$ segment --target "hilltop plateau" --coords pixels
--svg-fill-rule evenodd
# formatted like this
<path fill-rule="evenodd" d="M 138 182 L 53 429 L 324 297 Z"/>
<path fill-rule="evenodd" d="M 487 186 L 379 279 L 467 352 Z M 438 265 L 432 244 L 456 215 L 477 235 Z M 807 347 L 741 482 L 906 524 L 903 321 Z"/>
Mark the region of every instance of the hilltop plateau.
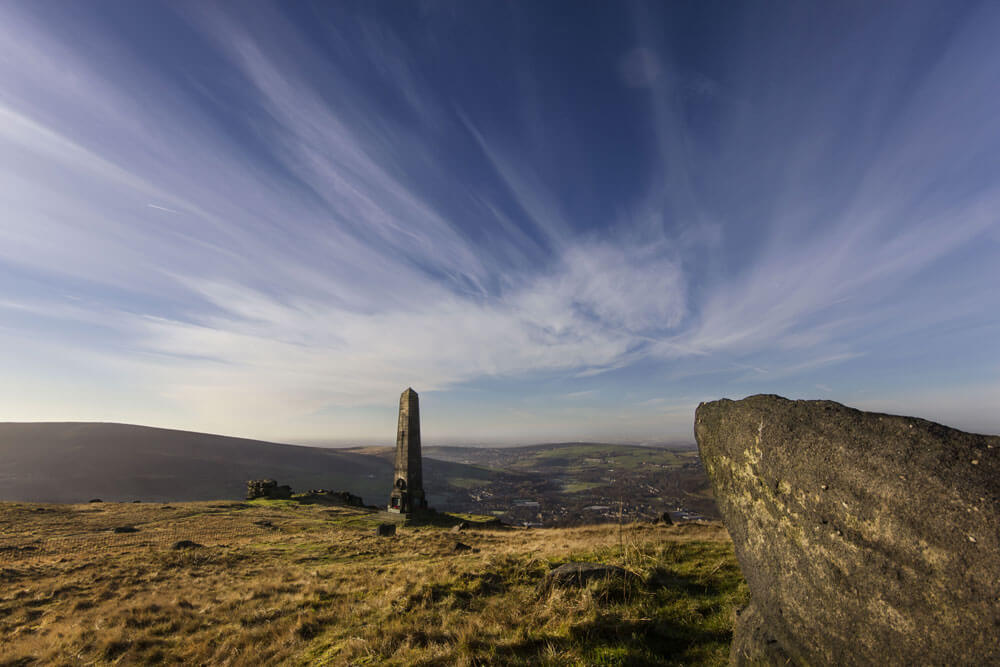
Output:
<path fill-rule="evenodd" d="M 727 661 L 734 608 L 746 603 L 748 593 L 724 527 L 716 523 L 669 526 L 646 523 L 539 529 L 492 528 L 470 516 L 437 514 L 431 522 L 400 524 L 394 537 L 376 537 L 374 529 L 388 515 L 360 508 L 270 500 L 247 502 L 45 504 L 0 503 L 0 637 L 0 664 L 216 664 L 565 665 L 722 664 Z M 572 561 L 598 562 L 621 566 L 631 573 L 626 579 L 593 581 L 582 587 L 545 586 L 546 576 L 555 566 Z"/>

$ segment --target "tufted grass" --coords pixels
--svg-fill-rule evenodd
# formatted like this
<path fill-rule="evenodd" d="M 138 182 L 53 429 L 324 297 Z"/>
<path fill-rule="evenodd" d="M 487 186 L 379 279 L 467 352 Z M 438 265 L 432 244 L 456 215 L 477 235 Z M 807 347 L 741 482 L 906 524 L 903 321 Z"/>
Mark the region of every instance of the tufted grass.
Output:
<path fill-rule="evenodd" d="M 454 535 L 447 527 L 465 516 L 400 526 L 394 538 L 376 538 L 372 529 L 385 515 L 359 509 L 276 502 L 242 503 L 115 504 L 59 506 L 0 503 L 0 665 L 56 664 L 523 665 L 606 665 L 723 664 L 727 661 L 734 607 L 744 603 L 748 594 L 724 529 L 716 524 L 667 527 L 644 524 L 504 531 L 477 526 Z M 582 590 L 540 586 L 551 567 L 574 559 L 619 564 L 639 576 L 632 583 L 594 582 Z M 182 538 L 199 542 L 204 548 L 173 550 L 171 545 Z M 114 534 L 111 527 L 135 525 L 137 533 Z M 456 539 L 474 550 L 455 553 Z"/>

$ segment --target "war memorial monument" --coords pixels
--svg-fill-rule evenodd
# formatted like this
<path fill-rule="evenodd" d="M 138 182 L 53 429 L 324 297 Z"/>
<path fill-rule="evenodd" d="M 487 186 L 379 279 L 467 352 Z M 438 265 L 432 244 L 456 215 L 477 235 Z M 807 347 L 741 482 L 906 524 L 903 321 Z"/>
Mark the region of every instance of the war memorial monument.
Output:
<path fill-rule="evenodd" d="M 408 388 L 401 394 L 400 401 L 394 469 L 393 484 L 388 508 L 389 512 L 409 514 L 415 510 L 427 509 L 427 504 L 422 483 L 421 443 L 418 395 L 412 388 Z"/>

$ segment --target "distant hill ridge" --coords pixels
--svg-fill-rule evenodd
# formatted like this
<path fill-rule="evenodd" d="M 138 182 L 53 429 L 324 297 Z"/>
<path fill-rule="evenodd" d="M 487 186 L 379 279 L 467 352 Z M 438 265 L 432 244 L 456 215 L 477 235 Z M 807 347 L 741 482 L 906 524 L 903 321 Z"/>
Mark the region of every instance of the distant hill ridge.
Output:
<path fill-rule="evenodd" d="M 350 490 L 363 496 L 367 502 L 379 501 L 392 471 L 385 460 L 354 452 L 283 444 L 217 435 L 118 423 L 52 422 L 44 423 L 0 423 L 0 501 L 82 502 L 94 497 L 110 501 L 146 500 L 151 501 L 205 500 L 243 497 L 246 480 L 270 476 L 297 489 L 326 488 Z"/>
<path fill-rule="evenodd" d="M 606 447 L 620 450 L 627 449 L 695 449 L 697 445 L 692 441 L 663 442 L 649 443 L 613 443 L 594 441 L 568 441 L 566 442 L 552 442 L 528 444 L 504 445 L 435 445 L 425 446 L 424 450 L 447 451 L 455 451 L 464 450 L 474 447 L 480 449 L 503 450 L 548 450 L 578 447 Z"/>
<path fill-rule="evenodd" d="M 367 505 L 385 504 L 392 481 L 393 447 L 325 448 L 286 444 L 161 428 L 113 423 L 50 422 L 46 423 L 0 423 L 0 501 L 79 503 L 95 498 L 121 502 L 138 501 L 169 502 L 236 499 L 245 497 L 247 480 L 270 478 L 299 492 L 320 488 L 360 495 Z M 430 505 L 443 510 L 499 514 L 512 522 L 539 521 L 570 523 L 596 520 L 582 508 L 624 501 L 626 516 L 647 518 L 681 507 L 713 517 L 717 513 L 695 450 L 601 443 L 574 442 L 498 448 L 429 446 L 424 448 L 424 482 Z M 539 509 L 528 509 L 517 502 L 527 497 L 540 504 Z"/>

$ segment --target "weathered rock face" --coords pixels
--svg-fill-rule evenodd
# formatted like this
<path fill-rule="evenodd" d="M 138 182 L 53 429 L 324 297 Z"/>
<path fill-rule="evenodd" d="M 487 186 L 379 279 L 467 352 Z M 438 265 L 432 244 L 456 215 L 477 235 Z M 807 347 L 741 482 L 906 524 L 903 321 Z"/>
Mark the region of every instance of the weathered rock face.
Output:
<path fill-rule="evenodd" d="M 777 396 L 757 395 L 738 401 L 722 400 L 698 406 L 694 428 L 700 452 L 752 594 L 752 603 L 737 621 L 731 659 L 732 663 L 811 664 L 1000 664 L 1000 454 L 1000 438 L 969 434 L 920 419 L 861 412 L 830 401 L 791 401 Z"/>

